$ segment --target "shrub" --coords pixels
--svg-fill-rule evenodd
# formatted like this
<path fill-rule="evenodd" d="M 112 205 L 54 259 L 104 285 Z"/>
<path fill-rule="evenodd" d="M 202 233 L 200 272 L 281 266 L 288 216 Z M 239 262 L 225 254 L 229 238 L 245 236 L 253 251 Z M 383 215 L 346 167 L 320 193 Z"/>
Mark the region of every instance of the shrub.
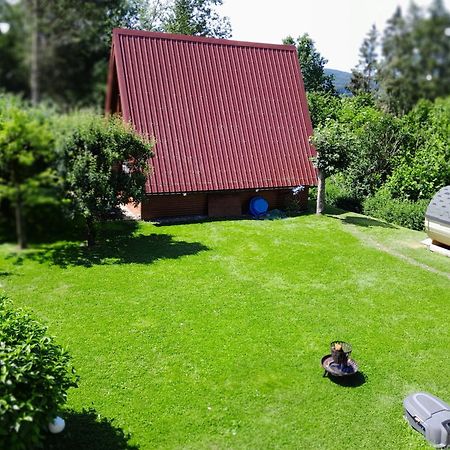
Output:
<path fill-rule="evenodd" d="M 450 184 L 450 97 L 443 99 L 438 99 L 433 103 L 422 101 L 403 119 L 404 123 L 405 135 L 408 135 L 408 145 L 405 152 L 396 162 L 396 167 L 385 185 L 393 197 L 415 200 L 431 198 L 440 188 Z"/>
<path fill-rule="evenodd" d="M 307 92 L 307 97 L 309 110 L 313 127 L 323 126 L 326 122 L 327 119 L 337 119 L 337 117 L 341 102 L 341 98 L 330 93 L 320 92 L 316 91 Z"/>
<path fill-rule="evenodd" d="M 349 163 L 343 172 L 344 176 L 343 185 L 352 198 L 356 198 L 361 201 L 368 196 L 375 194 L 381 187 L 392 172 L 393 159 L 402 151 L 404 138 L 401 129 L 401 122 L 393 116 L 372 105 L 363 103 L 364 98 L 355 97 L 343 100 L 339 119 L 355 137 L 355 144 L 351 149 L 349 157 Z"/>
<path fill-rule="evenodd" d="M 377 218 L 405 227 L 417 230 L 423 230 L 425 213 L 429 202 L 428 200 L 421 200 L 414 202 L 407 200 L 393 199 L 386 189 L 382 189 L 373 196 L 366 199 L 363 203 L 363 210 L 364 214 Z"/>
<path fill-rule="evenodd" d="M 129 124 L 124 123 L 122 119 L 118 117 L 105 118 L 89 114 L 75 114 L 67 118 L 67 124 L 62 123 L 62 127 L 68 126 L 70 131 L 62 139 L 61 145 L 64 162 L 62 170 L 65 181 L 65 189 L 75 211 L 79 213 L 86 220 L 88 246 L 95 244 L 95 231 L 94 222 L 100 220 L 117 206 L 126 204 L 131 201 L 139 202 L 145 194 L 145 183 L 150 169 L 149 164 L 149 158 L 153 156 L 152 149 L 154 142 L 137 134 Z"/>
<path fill-rule="evenodd" d="M 41 441 L 47 425 L 57 414 L 58 410 L 66 400 L 67 390 L 77 385 L 77 378 L 74 370 L 70 363 L 70 356 L 47 335 L 47 329 L 36 321 L 32 316 L 22 310 L 13 310 L 4 296 L 0 296 L 0 449 L 21 450 L 37 447 Z"/>
<path fill-rule="evenodd" d="M 340 182 L 336 182 L 337 178 L 342 178 L 338 176 L 333 177 L 330 182 L 326 186 L 326 200 L 327 204 L 331 206 L 349 211 L 353 211 L 358 213 L 362 212 L 362 206 L 360 201 L 345 190 L 341 187 Z"/>

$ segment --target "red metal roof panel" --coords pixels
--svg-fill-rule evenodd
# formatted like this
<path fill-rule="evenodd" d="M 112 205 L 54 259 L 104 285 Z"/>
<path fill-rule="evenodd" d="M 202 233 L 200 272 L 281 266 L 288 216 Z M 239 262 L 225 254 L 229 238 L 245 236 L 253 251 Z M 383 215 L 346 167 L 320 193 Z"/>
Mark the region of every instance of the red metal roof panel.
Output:
<path fill-rule="evenodd" d="M 119 91 L 124 119 L 131 122 L 138 132 L 156 137 L 155 156 L 151 161 L 154 169 L 147 182 L 146 189 L 148 193 L 177 193 L 182 192 L 290 187 L 316 184 L 316 172 L 310 160 L 316 153 L 308 141 L 312 131 L 303 83 L 294 46 L 260 44 L 159 33 L 115 29 L 113 35 L 113 57 L 116 63 Z"/>

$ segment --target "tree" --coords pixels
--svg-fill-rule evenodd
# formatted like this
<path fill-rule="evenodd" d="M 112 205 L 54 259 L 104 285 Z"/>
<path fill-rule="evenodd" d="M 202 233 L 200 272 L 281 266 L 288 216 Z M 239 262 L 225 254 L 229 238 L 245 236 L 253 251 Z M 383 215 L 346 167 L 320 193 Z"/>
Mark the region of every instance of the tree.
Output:
<path fill-rule="evenodd" d="M 23 31 L 25 26 L 23 10 L 9 3 L 5 0 L 0 0 L 0 22 L 4 24 L 4 31 L 0 33 L 0 87 L 11 93 L 23 93 L 28 94 L 28 72 L 25 60 L 25 47 L 23 39 Z"/>
<path fill-rule="evenodd" d="M 355 145 L 353 136 L 345 126 L 334 120 L 329 120 L 324 125 L 317 127 L 311 140 L 317 151 L 317 156 L 314 160 L 314 164 L 318 170 L 318 190 L 317 197 L 316 214 L 322 214 L 325 206 L 325 179 L 348 166 L 350 149 Z"/>
<path fill-rule="evenodd" d="M 205 36 L 220 38 L 231 38 L 231 26 L 228 17 L 220 17 L 213 8 L 222 4 L 223 0 L 175 0 L 163 27 L 168 32 L 188 35 Z"/>
<path fill-rule="evenodd" d="M 343 99 L 339 120 L 353 133 L 356 145 L 352 149 L 347 166 L 343 172 L 342 184 L 350 197 L 361 202 L 366 197 L 375 193 L 386 181 L 391 174 L 395 158 L 403 151 L 404 138 L 400 120 L 391 114 L 374 105 L 366 104 L 358 97 Z"/>
<path fill-rule="evenodd" d="M 63 175 L 66 185 L 66 190 L 75 210 L 84 217 L 86 224 L 88 246 L 93 246 L 95 242 L 95 222 L 101 219 L 116 206 L 126 204 L 133 200 L 136 204 L 144 197 L 146 176 L 149 170 L 149 158 L 153 155 L 151 150 L 153 145 L 151 141 L 140 136 L 127 124 L 117 117 L 104 118 L 90 115 L 82 114 L 69 117 L 67 120 L 72 131 L 68 136 L 63 138 L 62 149 L 64 157 Z"/>
<path fill-rule="evenodd" d="M 440 97 L 450 95 L 450 13 L 445 8 L 442 0 L 433 0 L 427 11 L 427 15 L 424 19 L 418 20 L 413 29 L 414 42 L 420 56 L 420 66 L 422 70 L 420 78 L 420 90 L 422 97 L 431 100 Z"/>
<path fill-rule="evenodd" d="M 312 92 L 307 92 L 307 100 L 313 128 L 325 124 L 328 119 L 337 119 L 341 105 L 341 97 L 328 93 L 314 91 Z"/>
<path fill-rule="evenodd" d="M 379 80 L 381 99 L 389 110 L 397 114 L 403 114 L 409 111 L 421 98 L 432 99 L 450 94 L 450 40 L 448 34 L 450 27 L 450 14 L 446 10 L 441 0 L 434 0 L 426 13 L 413 3 L 405 17 L 399 7 L 389 21 L 382 39 L 382 48 L 383 58 L 381 62 L 379 73 Z"/>
<path fill-rule="evenodd" d="M 138 23 L 136 24 L 137 28 L 149 31 L 155 31 L 164 32 L 164 24 L 167 20 L 173 7 L 173 0 L 136 0 L 136 8 Z"/>
<path fill-rule="evenodd" d="M 406 149 L 395 161 L 394 169 L 385 186 L 392 198 L 415 201 L 423 199 L 429 200 L 440 188 L 450 184 L 450 97 L 442 99 L 437 99 L 433 102 L 422 100 L 406 115 L 402 118 L 403 132 L 408 138 Z"/>
<path fill-rule="evenodd" d="M 335 89 L 333 83 L 333 76 L 324 74 L 324 66 L 328 61 L 322 57 L 315 47 L 314 42 L 309 36 L 308 34 L 304 34 L 296 40 L 293 37 L 289 36 L 282 40 L 284 45 L 293 45 L 296 47 L 304 82 L 305 88 L 307 92 L 325 92 L 335 94 Z"/>
<path fill-rule="evenodd" d="M 19 56 L 13 66 L 9 68 L 12 77 L 23 78 L 23 72 L 28 78 L 27 89 L 34 104 L 43 99 L 50 99 L 65 107 L 91 105 L 102 106 L 112 29 L 119 26 L 134 27 L 137 23 L 137 0 L 113 0 L 107 1 L 85 0 L 80 8 L 80 2 L 75 0 L 20 0 L 11 4 L 11 0 L 0 0 L 0 21 L 7 21 L 11 27 L 11 31 L 20 30 L 13 33 Z"/>
<path fill-rule="evenodd" d="M 348 88 L 355 96 L 361 93 L 372 93 L 378 88 L 376 83 L 378 64 L 378 54 L 377 50 L 378 46 L 378 32 L 375 25 L 372 25 L 370 30 L 365 39 L 364 39 L 359 51 L 359 62 L 356 68 L 352 69 L 352 76 Z"/>
<path fill-rule="evenodd" d="M 28 108 L 18 100 L 11 97 L 0 98 L 0 198 L 8 199 L 14 207 L 15 213 L 16 231 L 19 247 L 23 249 L 27 247 L 26 222 L 26 215 L 27 207 L 40 201 L 53 191 L 57 178 L 52 163 L 56 160 L 55 155 L 53 135 L 50 128 L 48 118 L 44 110 L 32 109 Z"/>
<path fill-rule="evenodd" d="M 414 44 L 413 37 L 410 31 L 410 26 L 408 18 L 405 18 L 400 7 L 398 7 L 393 15 L 388 21 L 388 25 L 385 30 L 382 42 L 382 47 L 383 59 L 380 68 L 379 77 L 382 100 L 389 110 L 398 114 L 402 114 L 408 111 L 416 102 L 420 98 L 419 87 L 419 76 L 420 70 L 418 64 L 419 57 L 418 50 Z M 417 15 L 418 11 L 414 10 L 414 21 L 418 20 Z"/>
<path fill-rule="evenodd" d="M 77 0 L 0 0 L 0 21 L 10 24 L 10 33 L 0 34 L 0 87 L 29 95 L 35 105 L 40 100 L 52 100 L 65 109 L 82 106 L 103 107 L 105 85 L 111 41 L 111 30 L 115 27 L 137 28 L 213 37 L 227 38 L 231 36 L 231 26 L 228 18 L 220 17 L 214 8 L 222 4 L 222 0 L 86 0 L 81 3 Z"/>

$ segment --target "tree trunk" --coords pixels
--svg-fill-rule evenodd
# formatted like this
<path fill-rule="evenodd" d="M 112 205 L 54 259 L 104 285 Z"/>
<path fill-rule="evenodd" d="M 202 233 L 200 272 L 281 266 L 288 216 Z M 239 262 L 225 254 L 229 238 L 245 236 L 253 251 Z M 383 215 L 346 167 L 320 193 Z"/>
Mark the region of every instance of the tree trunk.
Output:
<path fill-rule="evenodd" d="M 92 217 L 88 217 L 87 219 L 86 217 L 86 228 L 87 234 L 86 238 L 87 240 L 87 244 L 89 248 L 94 246 L 95 244 L 96 234 L 94 221 Z"/>
<path fill-rule="evenodd" d="M 20 193 L 19 191 L 15 200 L 15 206 L 14 204 L 15 209 L 16 227 L 16 232 L 18 243 L 20 249 L 25 249 L 27 246 L 27 242 L 25 228 L 25 223 L 23 219 L 22 203 Z"/>
<path fill-rule="evenodd" d="M 31 55 L 30 80 L 30 84 L 31 100 L 33 105 L 37 105 L 39 101 L 40 97 L 39 74 L 39 0 L 31 0 Z"/>
<path fill-rule="evenodd" d="M 318 171 L 318 184 L 317 199 L 316 210 L 316 214 L 322 214 L 324 210 L 325 204 L 325 175 L 323 171 L 319 170 Z"/>

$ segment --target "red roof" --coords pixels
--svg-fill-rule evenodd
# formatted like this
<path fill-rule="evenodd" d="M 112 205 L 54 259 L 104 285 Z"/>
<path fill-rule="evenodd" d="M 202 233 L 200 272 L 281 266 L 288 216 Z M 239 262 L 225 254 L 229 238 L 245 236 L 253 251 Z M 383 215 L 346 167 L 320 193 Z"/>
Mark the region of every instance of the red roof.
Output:
<path fill-rule="evenodd" d="M 308 139 L 312 132 L 303 82 L 294 46 L 261 44 L 160 33 L 114 29 L 108 84 L 107 111 L 121 110 L 125 120 L 130 121 L 138 132 L 156 137 L 155 156 L 152 160 L 153 170 L 146 187 L 147 193 L 171 193 L 262 188 L 279 188 L 316 184 L 316 172 L 309 159 L 316 154 Z"/>

